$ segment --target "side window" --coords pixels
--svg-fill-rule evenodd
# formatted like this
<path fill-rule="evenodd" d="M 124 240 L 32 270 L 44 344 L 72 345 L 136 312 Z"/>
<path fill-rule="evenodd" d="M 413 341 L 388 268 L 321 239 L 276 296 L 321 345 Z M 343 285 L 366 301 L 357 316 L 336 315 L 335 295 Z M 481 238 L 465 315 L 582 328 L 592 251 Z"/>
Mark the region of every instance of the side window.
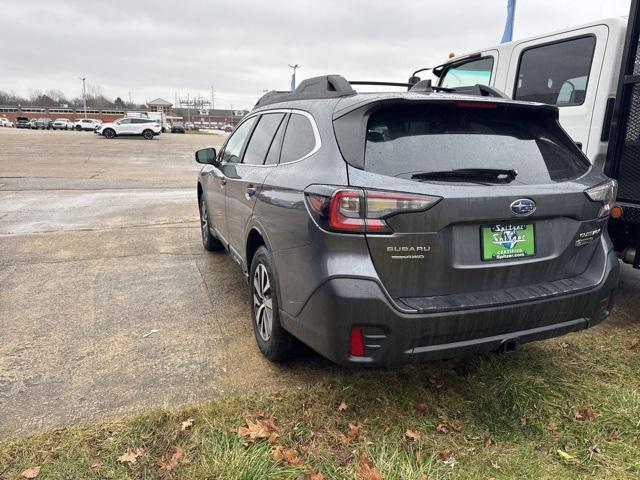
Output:
<path fill-rule="evenodd" d="M 526 49 L 521 53 L 513 98 L 519 100 L 539 102 L 560 106 L 575 106 L 584 103 L 596 40 L 592 35 Z"/>
<path fill-rule="evenodd" d="M 243 158 L 243 163 L 255 165 L 263 165 L 267 152 L 277 130 L 284 117 L 285 113 L 275 113 L 273 114 L 263 114 L 260 119 L 251 137 Z"/>
<path fill-rule="evenodd" d="M 280 163 L 285 163 L 301 159 L 315 148 L 315 135 L 311 124 L 308 118 L 304 115 L 292 113 L 287 126 L 286 132 L 284 137 L 281 156 Z"/>
<path fill-rule="evenodd" d="M 486 85 L 490 84 L 494 61 L 493 57 L 485 57 L 479 59 L 473 60 L 457 65 L 446 70 L 444 77 L 441 82 L 440 86 L 452 88 L 466 86 L 472 86 L 477 84 Z"/>
<path fill-rule="evenodd" d="M 286 117 L 282 121 L 276 134 L 275 135 L 270 147 L 265 161 L 265 165 L 273 165 L 278 164 L 282 147 L 283 139 L 285 131 L 287 126 L 288 120 Z"/>
<path fill-rule="evenodd" d="M 132 123 L 131 120 L 131 119 L 126 118 L 122 120 L 118 123 L 123 124 L 128 124 Z"/>
<path fill-rule="evenodd" d="M 228 140 L 221 154 L 221 161 L 229 163 L 239 163 L 242 149 L 257 118 L 257 115 L 244 122 L 236 129 Z"/>

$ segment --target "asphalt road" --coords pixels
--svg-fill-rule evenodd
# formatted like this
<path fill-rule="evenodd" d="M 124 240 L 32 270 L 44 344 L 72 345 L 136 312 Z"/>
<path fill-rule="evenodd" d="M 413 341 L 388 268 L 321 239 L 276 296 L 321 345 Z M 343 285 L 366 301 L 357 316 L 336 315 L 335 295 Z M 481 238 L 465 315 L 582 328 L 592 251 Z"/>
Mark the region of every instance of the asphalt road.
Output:
<path fill-rule="evenodd" d="M 204 401 L 222 394 L 277 388 L 281 386 L 301 384 L 325 372 L 329 364 L 312 353 L 291 364 L 276 366 L 263 359 L 257 350 L 251 329 L 247 287 L 238 266 L 227 255 L 206 253 L 201 247 L 195 185 L 198 167 L 192 159 L 196 148 L 221 145 L 224 135 L 164 134 L 151 141 L 134 138 L 108 140 L 89 132 L 35 131 L 0 128 L 0 438 L 75 423 L 92 421 L 151 408 Z"/>
<path fill-rule="evenodd" d="M 258 353 L 251 329 L 247 288 L 238 266 L 227 255 L 206 253 L 201 247 L 195 187 L 197 166 L 193 160 L 194 149 L 222 143 L 224 136 L 164 134 L 152 141 L 131 138 L 107 140 L 88 132 L 32 131 L 0 128 L 0 438 L 76 423 L 88 422 L 152 408 L 205 401 L 222 395 L 306 384 L 335 371 L 331 364 L 311 352 L 284 366 L 271 364 Z M 635 321 L 640 310 L 640 273 L 625 267 L 616 311 L 610 323 Z"/>

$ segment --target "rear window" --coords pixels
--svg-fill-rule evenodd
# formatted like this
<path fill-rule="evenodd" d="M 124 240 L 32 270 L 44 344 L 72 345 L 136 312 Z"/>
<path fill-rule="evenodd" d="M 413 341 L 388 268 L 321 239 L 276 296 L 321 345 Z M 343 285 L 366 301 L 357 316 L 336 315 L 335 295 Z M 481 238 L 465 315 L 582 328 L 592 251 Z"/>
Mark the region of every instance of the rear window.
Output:
<path fill-rule="evenodd" d="M 547 112 L 543 112 L 514 108 L 466 108 L 455 105 L 433 105 L 389 107 L 374 112 L 368 120 L 364 168 L 368 171 L 396 177 L 409 178 L 415 173 L 472 168 L 513 169 L 519 171 L 515 183 L 542 183 L 550 181 L 561 181 L 578 177 L 588 171 L 589 165 Z"/>

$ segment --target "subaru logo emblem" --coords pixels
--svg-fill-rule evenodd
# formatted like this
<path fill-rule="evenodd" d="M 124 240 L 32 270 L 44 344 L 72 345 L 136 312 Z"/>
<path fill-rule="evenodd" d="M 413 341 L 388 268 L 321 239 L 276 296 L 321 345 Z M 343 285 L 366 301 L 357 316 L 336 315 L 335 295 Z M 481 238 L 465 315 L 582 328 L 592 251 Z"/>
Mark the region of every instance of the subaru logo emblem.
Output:
<path fill-rule="evenodd" d="M 525 216 L 530 215 L 536 211 L 536 205 L 534 201 L 530 199 L 519 199 L 513 202 L 512 202 L 510 206 L 513 213 L 517 215 Z"/>

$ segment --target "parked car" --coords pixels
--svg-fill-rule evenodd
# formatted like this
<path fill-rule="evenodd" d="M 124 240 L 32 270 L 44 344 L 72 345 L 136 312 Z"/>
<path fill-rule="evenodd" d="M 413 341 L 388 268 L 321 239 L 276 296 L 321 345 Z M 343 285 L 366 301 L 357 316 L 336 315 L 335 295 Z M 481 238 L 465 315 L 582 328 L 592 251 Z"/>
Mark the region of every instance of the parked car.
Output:
<path fill-rule="evenodd" d="M 12 127 L 15 125 L 8 119 L 9 118 L 4 117 L 0 118 L 0 126 L 3 127 Z"/>
<path fill-rule="evenodd" d="M 58 118 L 52 123 L 52 127 L 55 131 L 56 129 L 63 130 L 67 130 L 72 129 L 74 128 L 74 124 L 71 120 L 64 118 Z"/>
<path fill-rule="evenodd" d="M 29 128 L 32 129 L 37 129 L 37 119 L 31 119 L 29 122 Z"/>
<path fill-rule="evenodd" d="M 26 117 L 24 117 L 20 116 L 16 118 L 16 128 L 30 128 L 30 120 Z"/>
<path fill-rule="evenodd" d="M 81 119 L 74 122 L 74 126 L 75 130 L 80 131 L 84 130 L 87 131 L 95 131 L 96 127 L 102 124 L 101 120 L 93 119 Z"/>
<path fill-rule="evenodd" d="M 48 130 L 52 128 L 52 120 L 49 118 L 38 118 L 35 125 L 36 129 L 40 129 L 44 130 L 44 129 Z"/>
<path fill-rule="evenodd" d="M 295 337 L 333 361 L 345 365 L 394 365 L 481 351 L 511 352 L 523 343 L 549 338 L 597 325 L 610 315 L 620 267 L 606 230 L 617 184 L 593 166 L 560 126 L 557 107 L 510 100 L 493 88 L 479 87 L 434 92 L 429 81 L 420 82 L 408 92 L 356 93 L 345 78 L 335 75 L 304 80 L 294 93 L 267 93 L 236 128 L 217 153 L 212 147 L 196 151 L 196 160 L 203 165 L 197 187 L 203 247 L 209 251 L 226 250 L 239 263 L 249 283 L 252 324 L 259 350 L 272 361 L 289 357 Z"/>
<path fill-rule="evenodd" d="M 222 129 L 225 130 L 223 131 L 228 133 L 233 132 L 234 128 L 232 125 L 227 125 Z"/>
<path fill-rule="evenodd" d="M 160 134 L 162 129 L 161 125 L 153 119 L 137 118 L 123 118 L 114 122 L 103 124 L 96 128 L 95 133 L 110 139 L 119 136 L 141 136 L 148 140 L 152 140 L 155 136 Z"/>
<path fill-rule="evenodd" d="M 171 127 L 171 132 L 174 133 L 186 133 L 185 127 L 183 123 L 181 122 L 174 122 Z"/>

